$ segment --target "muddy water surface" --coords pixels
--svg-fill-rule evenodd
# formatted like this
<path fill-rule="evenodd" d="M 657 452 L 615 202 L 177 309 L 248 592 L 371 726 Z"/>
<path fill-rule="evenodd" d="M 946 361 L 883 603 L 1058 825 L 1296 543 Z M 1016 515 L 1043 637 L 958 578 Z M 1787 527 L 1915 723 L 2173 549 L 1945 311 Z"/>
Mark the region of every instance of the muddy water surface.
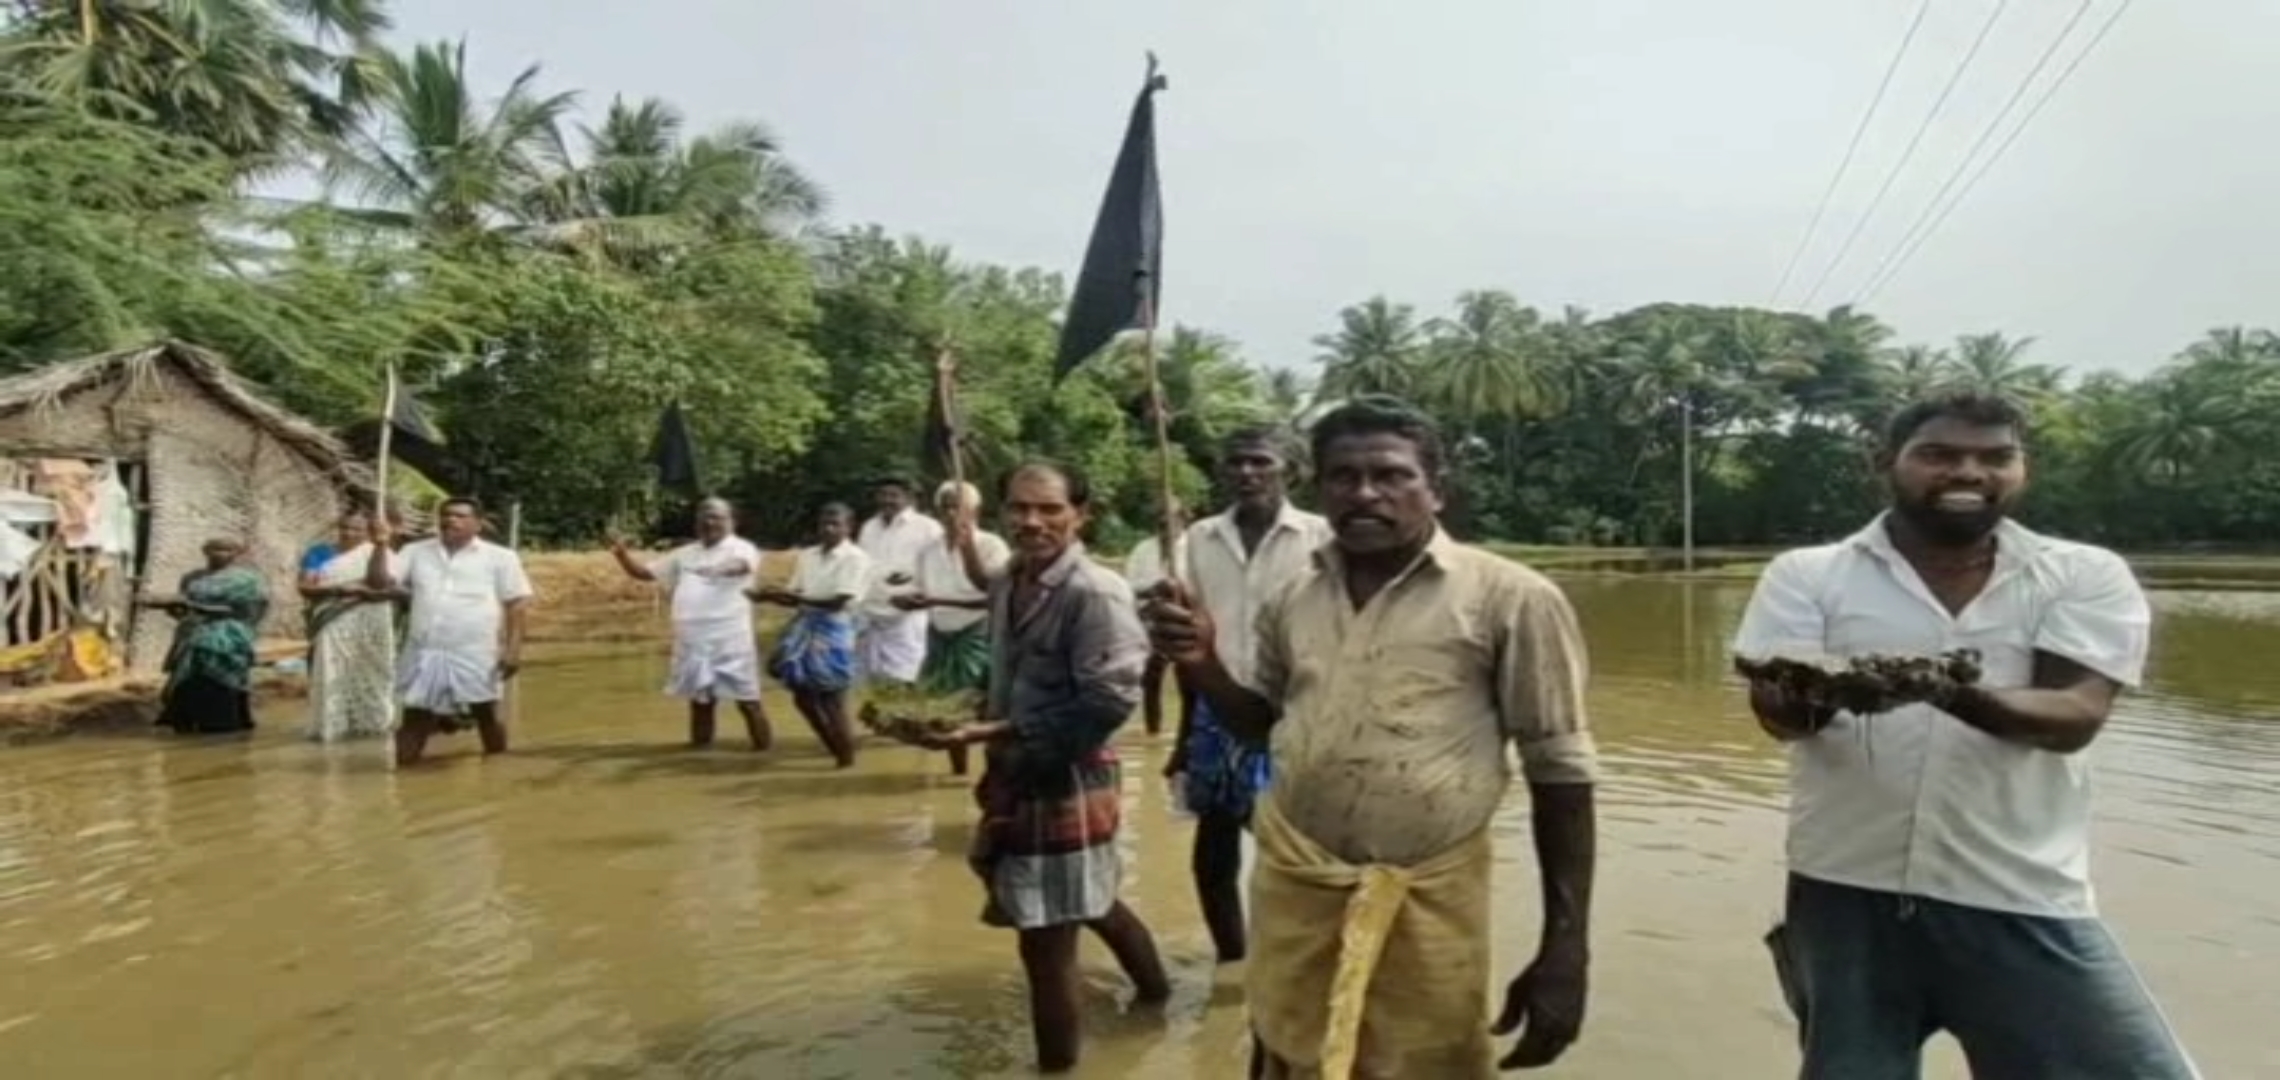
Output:
<path fill-rule="evenodd" d="M 679 750 L 676 707 L 654 696 L 662 657 L 631 648 L 617 656 L 535 666 L 522 680 L 516 755 L 482 762 L 462 735 L 439 768 L 403 776 L 381 770 L 377 749 L 328 752 L 293 740 L 296 705 L 274 714 L 254 741 L 215 745 L 89 737 L 0 752 L 0 1053 L 6 1076 L 52 1077 L 827 1078 L 1023 1076 L 1029 1044 L 1011 939 L 976 925 L 977 891 L 959 856 L 970 834 L 966 792 L 918 751 L 874 744 L 853 774 L 835 774 L 803 734 L 771 756 Z M 1782 770 L 1723 683 L 1723 644 L 1747 591 L 1733 584 L 1581 579 L 1571 586 L 1597 653 L 1596 707 L 1608 760 L 1593 1009 L 1585 1039 L 1555 1076 L 1742 1078 L 1794 1076 L 1790 1036 L 1758 938 L 1776 910 Z M 2108 914 L 2212 1078 L 2280 1076 L 2280 986 L 2280 604 L 2269 595 L 2164 593 L 2155 684 L 2103 740 L 2099 877 Z M 1126 732 L 1129 892 L 1170 953 L 1179 992 L 1167 1009 L 1131 1011 L 1105 954 L 1087 953 L 1094 995 L 1085 1077 L 1204 1078 L 1240 1075 L 1238 972 L 1214 969 L 1184 881 L 1186 836 L 1155 777 L 1164 744 Z M 1523 797 L 1502 820 L 1500 968 L 1521 964 L 1536 923 Z M 1934 1046 L 1932 1075 L 1961 1076 L 1952 1048 Z"/>

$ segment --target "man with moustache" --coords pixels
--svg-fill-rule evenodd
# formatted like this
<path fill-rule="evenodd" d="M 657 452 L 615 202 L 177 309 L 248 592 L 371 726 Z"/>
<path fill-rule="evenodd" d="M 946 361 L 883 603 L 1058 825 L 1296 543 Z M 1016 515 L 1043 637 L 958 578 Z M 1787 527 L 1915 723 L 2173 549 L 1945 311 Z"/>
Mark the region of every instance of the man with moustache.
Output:
<path fill-rule="evenodd" d="M 2008 517 L 2027 485 L 2026 417 L 2002 398 L 1960 394 L 1912 405 L 1891 420 L 1881 460 L 1891 494 L 1890 510 L 1844 541 L 1783 553 L 1764 569 L 1733 645 L 1737 656 L 1845 657 L 1871 653 L 1928 655 L 1968 646 L 1982 654 L 1982 680 L 1873 717 L 1811 706 L 1764 682 L 1749 687 L 1758 724 L 1790 750 L 1792 784 L 1785 925 L 1770 938 L 1800 1023 L 1805 1080 L 1898 1080 L 1920 1076 L 1922 1044 L 1938 1030 L 1955 1036 L 1977 1077 L 2121 1077 L 2180 1080 L 2198 1075 L 2155 1003 L 2096 916 L 2087 870 L 2091 788 L 2087 755 L 2122 689 L 2140 682 L 2149 645 L 2150 609 L 2126 562 L 2109 550 L 2036 534 Z"/>
<path fill-rule="evenodd" d="M 481 506 L 472 498 L 452 497 L 439 504 L 437 535 L 405 544 L 399 552 L 389 550 L 390 529 L 383 518 L 372 522 L 374 546 L 368 562 L 366 584 L 371 591 L 409 601 L 408 631 L 398 660 L 396 692 L 404 713 L 395 735 L 396 764 L 406 768 L 421 763 L 428 740 L 439 730 L 455 730 L 455 718 L 463 712 L 474 719 L 485 756 L 505 753 L 509 736 L 497 712 L 504 685 L 517 674 L 528 601 L 534 593 L 516 551 L 481 538 Z"/>
<path fill-rule="evenodd" d="M 666 692 L 687 701 L 690 745 L 708 747 L 715 738 L 718 701 L 727 699 L 742 717 L 753 751 L 766 751 L 772 744 L 772 732 L 761 701 L 760 657 L 746 594 L 758 579 L 763 556 L 756 546 L 735 533 L 734 509 L 726 500 L 712 496 L 696 506 L 696 539 L 645 565 L 622 538 L 611 538 L 608 547 L 623 572 L 635 580 L 658 585 L 670 598 L 673 641 Z"/>
<path fill-rule="evenodd" d="M 1188 601 L 1206 611 L 1216 626 L 1240 628 L 1254 626 L 1259 607 L 1285 584 L 1308 570 L 1313 553 L 1333 538 L 1326 519 L 1291 506 L 1287 498 L 1288 459 L 1279 430 L 1263 426 L 1240 429 L 1223 439 L 1217 470 L 1221 488 L 1233 499 L 1228 509 L 1191 525 L 1181 543 Z M 1205 699 L 1196 699 L 1182 714 L 1177 746 L 1165 768 L 1197 822 L 1190 862 L 1200 906 L 1221 962 L 1242 961 L 1247 947 L 1239 881 L 1244 833 L 1257 795 L 1271 779 L 1266 749 L 1249 747 L 1226 731 Z M 1215 639 L 1214 648 L 1222 665 L 1236 681 L 1248 684 L 1253 674 L 1254 638 L 1248 633 L 1225 633 Z"/>
<path fill-rule="evenodd" d="M 1220 635 L 1243 634 L 1182 595 L 1150 602 L 1146 613 L 1155 647 L 1175 660 L 1226 731 L 1255 744 L 1271 740 L 1276 776 L 1254 809 L 1256 847 L 1247 994 L 1266 1079 L 1485 1080 L 1498 1070 L 1490 1035 L 1526 1028 L 1505 1067 L 1541 1066 L 1557 1058 L 1580 1032 L 1586 993 L 1596 759 L 1583 708 L 1584 647 L 1571 607 L 1555 584 L 1526 567 L 1451 539 L 1440 528 L 1443 445 L 1430 419 L 1401 402 L 1368 397 L 1320 417 L 1310 432 L 1319 500 L 1336 538 L 1258 608 L 1249 680 L 1236 679 L 1216 646 Z M 1515 745 L 1528 783 L 1544 904 L 1538 954 L 1512 983 L 1493 1029 L 1489 1017 L 1491 823 L 1510 781 L 1507 748 Z"/>
<path fill-rule="evenodd" d="M 1149 929 L 1119 897 L 1122 861 L 1117 845 L 1122 799 L 1119 759 L 1109 740 L 1138 704 L 1140 680 L 1150 650 L 1126 583 L 1089 558 L 1079 536 L 1092 510 L 1092 492 L 1081 474 L 1065 466 L 1034 461 L 1012 470 L 1000 484 L 999 501 L 1015 554 L 1007 571 L 991 580 L 989 618 L 992 647 L 988 718 L 931 741 L 941 748 L 983 744 L 987 763 L 976 793 L 981 815 L 969 860 L 986 885 L 985 924 L 1016 929 L 1028 984 L 1039 1069 L 1050 1074 L 1073 1069 L 1079 1058 L 1082 984 L 1075 954 L 1081 928 L 1102 938 L 1134 984 L 1138 1000 L 1158 1003 L 1169 996 L 1169 982 Z"/>

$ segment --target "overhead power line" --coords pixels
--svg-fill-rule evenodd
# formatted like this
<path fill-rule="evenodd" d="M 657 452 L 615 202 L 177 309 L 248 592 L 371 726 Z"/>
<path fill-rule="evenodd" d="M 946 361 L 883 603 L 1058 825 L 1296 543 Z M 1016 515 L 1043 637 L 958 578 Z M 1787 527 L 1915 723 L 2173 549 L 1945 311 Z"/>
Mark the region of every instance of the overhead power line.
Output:
<path fill-rule="evenodd" d="M 1959 191 L 1906 250 L 1902 251 L 1881 279 L 1872 281 L 1857 300 L 1865 303 L 1892 280 L 1946 219 L 1949 214 L 1967 198 L 1970 192 L 2001 158 L 2130 8 L 2135 0 L 2122 0 L 2113 12 L 2098 28 L 2084 47 L 2059 74 L 2030 108 L 2019 124 L 1965 182 Z"/>
<path fill-rule="evenodd" d="M 1963 157 L 1894 245 L 1863 280 L 1873 283 L 1879 282 L 1903 250 L 1915 240 L 1950 192 L 1968 171 L 1983 149 L 2024 98 L 2027 91 L 2093 6 L 2093 0 L 2082 0 L 2075 11 L 2052 39 L 1997 113 L 1983 128 Z"/>
<path fill-rule="evenodd" d="M 1852 134 L 1849 142 L 1800 239 L 1788 260 L 1768 301 L 1769 306 L 1778 303 L 1780 295 L 1786 288 L 1826 213 L 1860 145 L 1931 6 L 1931 0 L 1923 0 L 1890 59 L 1873 96 Z"/>
<path fill-rule="evenodd" d="M 2008 5 L 2009 0 L 1999 0 L 1934 101 L 1911 138 L 1832 259 L 1808 290 L 1800 305 L 1808 308 L 1842 263 L 1908 164 L 1935 120 L 1940 115 L 1955 89 L 1978 55 Z"/>

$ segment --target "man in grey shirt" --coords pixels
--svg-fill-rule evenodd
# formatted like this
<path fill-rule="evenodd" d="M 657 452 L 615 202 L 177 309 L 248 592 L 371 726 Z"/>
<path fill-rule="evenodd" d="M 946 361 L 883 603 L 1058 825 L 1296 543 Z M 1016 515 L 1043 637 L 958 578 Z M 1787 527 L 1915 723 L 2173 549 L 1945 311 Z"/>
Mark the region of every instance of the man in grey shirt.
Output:
<path fill-rule="evenodd" d="M 937 739 L 943 747 L 983 743 L 988 762 L 976 792 L 982 813 L 971 861 L 987 886 L 984 922 L 1017 930 L 1029 985 L 1039 1069 L 1049 1073 L 1070 1070 L 1078 1062 L 1080 987 L 1076 950 L 1080 926 L 1094 930 L 1114 953 L 1144 1002 L 1168 998 L 1168 978 L 1148 928 L 1118 897 L 1122 864 L 1115 845 L 1120 821 L 1120 766 L 1109 740 L 1138 704 L 1150 649 L 1127 585 L 1088 557 L 1080 537 L 1092 496 L 1084 478 L 1066 466 L 1032 462 L 1007 473 L 998 493 L 1015 558 L 990 589 L 993 665 L 988 718 Z"/>

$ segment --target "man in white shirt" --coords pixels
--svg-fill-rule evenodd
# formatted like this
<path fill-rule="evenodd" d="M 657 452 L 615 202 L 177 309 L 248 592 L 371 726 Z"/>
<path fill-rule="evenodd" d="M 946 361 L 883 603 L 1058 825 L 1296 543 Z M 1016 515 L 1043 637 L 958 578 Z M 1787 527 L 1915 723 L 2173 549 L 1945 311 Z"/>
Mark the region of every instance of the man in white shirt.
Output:
<path fill-rule="evenodd" d="M 863 522 L 855 541 L 870 560 L 873 578 L 861 604 L 858 653 L 861 676 L 909 684 L 917 679 L 925 657 L 929 623 L 925 612 L 905 610 L 894 603 L 895 595 L 909 591 L 915 580 L 920 553 L 942 542 L 944 533 L 941 523 L 913 509 L 911 486 L 899 477 L 880 480 L 874 487 L 875 514 Z"/>
<path fill-rule="evenodd" d="M 367 585 L 409 597 L 409 629 L 398 661 L 397 694 L 405 713 L 396 733 L 396 759 L 399 767 L 418 764 L 430 737 L 446 721 L 464 712 L 475 720 L 485 755 L 506 752 L 509 740 L 496 708 L 503 686 L 518 671 L 526 603 L 533 592 L 516 552 L 481 539 L 480 506 L 471 498 L 451 498 L 440 504 L 437 536 L 407 543 L 399 553 L 388 551 L 386 521 L 377 519 Z"/>
<path fill-rule="evenodd" d="M 856 763 L 856 746 L 844 697 L 856 678 L 854 606 L 870 586 L 874 573 L 868 556 L 849 538 L 854 513 L 843 503 L 831 503 L 822 508 L 817 518 L 816 545 L 800 550 L 788 588 L 760 587 L 749 594 L 753 600 L 791 608 L 795 613 L 780 637 L 771 658 L 770 671 L 792 692 L 796 708 L 842 770 Z"/>
<path fill-rule="evenodd" d="M 674 648 L 665 692 L 688 701 L 690 743 L 698 748 L 712 744 L 716 730 L 716 703 L 731 700 L 743 717 L 754 751 L 767 750 L 773 736 L 761 702 L 759 656 L 747 591 L 753 587 L 763 560 L 758 548 L 734 532 L 733 509 L 724 499 L 707 498 L 696 509 L 697 541 L 679 547 L 646 566 L 636 560 L 624 540 L 612 540 L 611 550 L 622 570 L 634 579 L 659 584 L 670 598 Z"/>
<path fill-rule="evenodd" d="M 1152 736 L 1160 734 L 1163 726 L 1163 687 L 1167 676 L 1172 677 L 1180 699 L 1181 729 L 1185 730 L 1192 705 L 1191 696 L 1178 683 L 1177 674 L 1168 660 L 1152 653 L 1143 675 L 1143 718 L 1145 731 Z M 1132 546 L 1123 563 L 1123 573 L 1136 598 L 1145 596 L 1170 573 L 1158 534 L 1152 533 Z M 1182 508 L 1176 505 L 1171 507 L 1170 526 L 1175 536 L 1182 534 L 1188 523 Z"/>
<path fill-rule="evenodd" d="M 933 694 L 976 694 L 977 705 L 988 690 L 990 673 L 989 583 L 1004 572 L 1012 553 L 1003 538 L 978 526 L 981 494 L 971 483 L 948 482 L 939 488 L 934 499 L 940 520 L 947 523 L 945 538 L 920 552 L 916 573 L 916 592 L 895 597 L 896 606 L 905 611 L 925 611 L 929 626 L 925 660 L 917 682 Z M 969 747 L 962 743 L 948 748 L 954 775 L 965 776 L 969 770 Z"/>
<path fill-rule="evenodd" d="M 2088 872 L 2091 775 L 2087 754 L 2122 689 L 2140 683 L 2149 643 L 2150 609 L 2127 564 L 2109 550 L 2035 534 L 2006 516 L 2027 485 L 2023 415 L 2000 398 L 1957 395 L 1911 406 L 1893 419 L 1884 450 L 1892 508 L 1852 538 L 1782 554 L 1764 570 L 1733 645 L 1737 656 L 1809 658 L 1979 650 L 1982 680 L 1873 717 L 1811 706 L 1766 683 L 1751 685 L 1751 705 L 1763 729 L 1790 748 L 1792 787 L 1785 925 L 1769 939 L 1802 1030 L 1804 1080 L 1879 1080 L 1918 1077 L 1923 1041 L 1944 1029 L 1962 1045 L 1976 1077 L 2185 1079 L 2198 1075 L 2151 997 L 2096 916 Z"/>
<path fill-rule="evenodd" d="M 1268 427 L 1234 431 L 1223 442 L 1216 470 L 1221 488 L 1233 500 L 1227 510 L 1189 526 L 1181 542 L 1183 575 L 1191 602 L 1207 610 L 1215 625 L 1232 628 L 1215 639 L 1215 651 L 1230 675 L 1247 685 L 1252 678 L 1256 635 L 1249 632 L 1264 601 L 1310 568 L 1313 554 L 1335 537 L 1325 518 L 1293 507 L 1288 500 L 1289 458 L 1281 433 Z M 1199 903 L 1222 963 L 1242 960 L 1247 951 L 1240 882 L 1242 835 L 1257 795 L 1271 779 L 1266 748 L 1245 745 L 1225 730 L 1205 699 L 1184 708 L 1178 744 L 1166 769 L 1197 821 L 1191 862 Z"/>

